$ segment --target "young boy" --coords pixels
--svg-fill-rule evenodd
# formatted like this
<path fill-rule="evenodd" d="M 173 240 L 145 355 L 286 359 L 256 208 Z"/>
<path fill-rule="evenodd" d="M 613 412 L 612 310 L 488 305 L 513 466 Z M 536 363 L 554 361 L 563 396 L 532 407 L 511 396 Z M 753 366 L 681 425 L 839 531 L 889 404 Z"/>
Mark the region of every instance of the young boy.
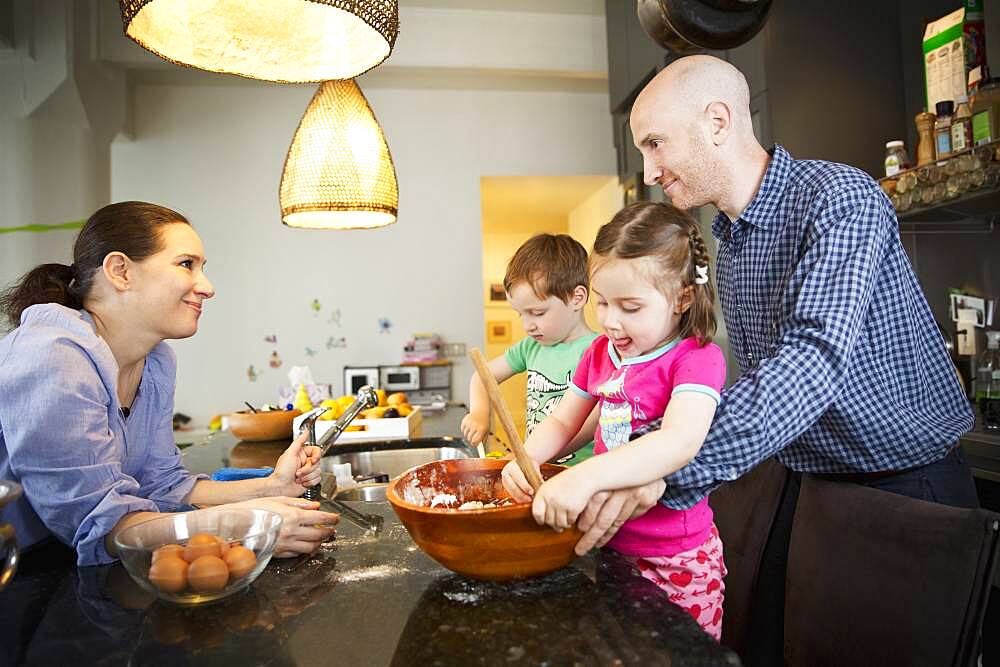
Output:
<path fill-rule="evenodd" d="M 581 244 L 568 235 L 537 234 L 519 248 L 509 262 L 504 282 L 508 301 L 521 317 L 527 336 L 487 365 L 500 384 L 520 372 L 527 372 L 526 437 L 555 407 L 569 386 L 571 377 L 582 355 L 597 335 L 585 323 L 583 310 L 589 298 L 587 252 Z M 487 393 L 477 374 L 473 374 L 470 383 L 470 414 L 463 419 L 460 429 L 469 444 L 480 444 L 490 429 L 490 405 Z M 555 461 L 573 466 L 593 455 L 593 441 L 597 420 L 596 410 Z"/>

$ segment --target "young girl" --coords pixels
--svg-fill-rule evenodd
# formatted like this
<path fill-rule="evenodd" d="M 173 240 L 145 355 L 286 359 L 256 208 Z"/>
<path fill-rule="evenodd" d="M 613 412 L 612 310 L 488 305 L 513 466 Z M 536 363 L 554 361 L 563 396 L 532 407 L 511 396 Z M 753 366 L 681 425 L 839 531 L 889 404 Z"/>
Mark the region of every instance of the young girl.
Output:
<path fill-rule="evenodd" d="M 590 280 L 603 333 L 585 352 L 575 372 L 571 389 L 549 418 L 537 426 L 525 444 L 535 462 L 546 461 L 574 436 L 596 403 L 601 416 L 595 439 L 595 457 L 544 482 L 532 501 L 535 519 L 558 530 L 573 526 L 593 494 L 649 483 L 682 468 L 696 455 L 710 427 L 726 376 L 723 352 L 710 341 L 715 329 L 712 288 L 708 278 L 708 255 L 695 221 L 678 209 L 661 203 L 639 202 L 625 208 L 599 230 L 590 259 Z M 607 545 L 631 560 L 642 574 L 669 593 L 671 600 L 687 609 L 709 634 L 720 639 L 725 570 L 721 542 L 706 498 L 682 512 L 658 505 L 641 516 L 627 521 Z M 504 485 L 515 499 L 527 503 L 533 491 L 514 461 L 503 469 Z"/>

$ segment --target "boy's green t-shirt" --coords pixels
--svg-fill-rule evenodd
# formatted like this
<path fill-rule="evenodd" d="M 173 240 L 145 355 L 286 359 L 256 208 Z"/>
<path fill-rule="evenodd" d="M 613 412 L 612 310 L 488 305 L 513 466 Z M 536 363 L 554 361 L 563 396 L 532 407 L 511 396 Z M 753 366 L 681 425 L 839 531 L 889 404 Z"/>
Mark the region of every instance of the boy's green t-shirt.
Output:
<path fill-rule="evenodd" d="M 569 387 L 572 376 L 583 354 L 598 334 L 590 332 L 570 342 L 551 345 L 543 345 L 529 336 L 521 340 L 506 351 L 505 358 L 513 373 L 527 372 L 526 435 L 530 435 L 535 426 L 551 413 Z M 569 465 L 573 465 L 593 455 L 593 441 L 560 462 Z"/>

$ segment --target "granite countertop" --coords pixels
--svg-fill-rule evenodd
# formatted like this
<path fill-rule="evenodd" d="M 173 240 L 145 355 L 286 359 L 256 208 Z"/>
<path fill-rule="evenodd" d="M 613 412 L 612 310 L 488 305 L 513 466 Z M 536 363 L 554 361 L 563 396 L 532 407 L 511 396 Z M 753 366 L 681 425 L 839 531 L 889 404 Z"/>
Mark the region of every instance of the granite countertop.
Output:
<path fill-rule="evenodd" d="M 196 608 L 181 608 L 157 600 L 137 587 L 120 565 L 76 569 L 70 552 L 61 545 L 25 554 L 20 572 L 0 597 L 0 651 L 15 662 L 34 664 L 79 661 L 86 664 L 381 665 L 521 664 L 638 665 L 739 665 L 738 658 L 703 632 L 689 615 L 612 553 L 593 553 L 550 575 L 508 584 L 477 582 L 448 572 L 418 549 L 387 503 L 365 503 L 363 509 L 386 518 L 380 535 L 369 534 L 345 521 L 338 527 L 338 536 L 311 557 L 274 561 L 248 590 L 220 602 Z M 231 463 L 234 451 L 250 446 L 224 434 L 185 450 L 185 462 L 193 471 L 206 472 Z M 441 416 L 443 429 L 451 416 Z"/>

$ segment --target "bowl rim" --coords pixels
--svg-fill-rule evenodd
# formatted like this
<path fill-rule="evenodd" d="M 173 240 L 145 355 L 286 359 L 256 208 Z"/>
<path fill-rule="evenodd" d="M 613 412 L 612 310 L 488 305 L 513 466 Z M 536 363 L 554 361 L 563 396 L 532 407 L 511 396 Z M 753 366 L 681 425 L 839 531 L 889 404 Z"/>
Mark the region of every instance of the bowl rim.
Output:
<path fill-rule="evenodd" d="M 524 510 L 530 513 L 532 502 L 521 503 L 515 502 L 509 505 L 461 510 L 454 508 L 438 508 L 412 504 L 403 499 L 401 494 L 397 493 L 396 489 L 404 477 L 419 468 L 449 461 L 462 461 L 473 460 L 495 462 L 503 464 L 500 469 L 508 463 L 508 459 L 471 458 L 473 459 L 442 459 L 416 465 L 402 472 L 389 482 L 386 492 L 386 498 L 393 506 L 397 505 L 405 509 L 433 514 L 452 514 L 473 516 L 481 514 L 500 512 L 510 512 L 515 509 Z M 556 464 L 543 463 L 542 467 L 550 466 L 564 469 L 567 467 Z"/>
<path fill-rule="evenodd" d="M 249 417 L 253 418 L 257 417 L 275 415 L 291 416 L 293 418 L 302 414 L 302 411 L 296 408 L 288 410 L 273 410 L 253 412 L 246 410 L 241 410 L 230 412 L 227 415 L 238 415 L 242 417 Z"/>
<path fill-rule="evenodd" d="M 241 541 L 254 537 L 265 535 L 272 530 L 279 530 L 283 522 L 283 516 L 269 509 L 245 507 L 223 509 L 219 507 L 207 508 L 182 512 L 164 513 L 160 516 L 154 517 L 127 527 L 115 535 L 114 540 L 115 545 L 119 552 L 123 549 L 145 551 L 151 552 L 163 546 L 181 542 L 168 542 L 155 547 L 141 547 L 122 543 L 121 538 L 135 529 L 155 521 L 164 521 L 172 519 L 178 515 L 187 515 L 196 512 L 263 512 L 269 515 L 268 520 L 273 520 L 273 517 L 277 517 L 278 521 L 276 526 L 247 534 L 240 538 Z"/>

